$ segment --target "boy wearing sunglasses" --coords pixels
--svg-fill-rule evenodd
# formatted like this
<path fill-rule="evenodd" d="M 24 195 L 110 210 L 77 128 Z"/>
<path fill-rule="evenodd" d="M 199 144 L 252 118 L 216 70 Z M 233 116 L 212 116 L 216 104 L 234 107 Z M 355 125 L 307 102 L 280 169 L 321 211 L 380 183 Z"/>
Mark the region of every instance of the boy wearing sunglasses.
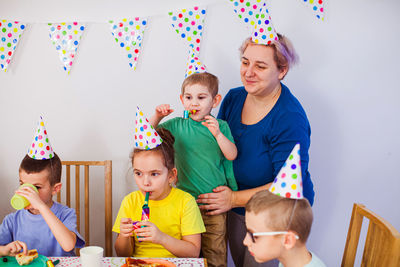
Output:
<path fill-rule="evenodd" d="M 257 262 L 266 262 L 276 259 L 280 260 L 279 267 L 326 267 L 324 263 L 313 253 L 308 250 L 306 246 L 306 242 L 310 232 L 313 219 L 313 215 L 311 207 L 307 199 L 303 198 L 301 178 L 299 143 L 294 148 L 268 191 L 266 190 L 256 193 L 249 201 L 246 206 L 246 213 L 245 218 L 246 222 L 247 232 L 243 242 Z"/>

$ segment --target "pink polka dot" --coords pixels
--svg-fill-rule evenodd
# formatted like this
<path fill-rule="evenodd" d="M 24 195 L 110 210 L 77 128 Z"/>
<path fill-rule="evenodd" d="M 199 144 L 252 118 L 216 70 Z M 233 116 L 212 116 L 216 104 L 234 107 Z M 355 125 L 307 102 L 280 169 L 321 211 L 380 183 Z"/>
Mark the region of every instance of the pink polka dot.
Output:
<path fill-rule="evenodd" d="M 45 153 L 46 152 L 42 151 L 39 153 L 43 156 Z"/>
<path fill-rule="evenodd" d="M 155 143 L 156 141 L 156 139 L 154 137 L 152 140 L 152 143 Z"/>
<path fill-rule="evenodd" d="M 287 173 L 282 173 L 281 177 L 284 178 L 285 178 L 286 174 Z"/>

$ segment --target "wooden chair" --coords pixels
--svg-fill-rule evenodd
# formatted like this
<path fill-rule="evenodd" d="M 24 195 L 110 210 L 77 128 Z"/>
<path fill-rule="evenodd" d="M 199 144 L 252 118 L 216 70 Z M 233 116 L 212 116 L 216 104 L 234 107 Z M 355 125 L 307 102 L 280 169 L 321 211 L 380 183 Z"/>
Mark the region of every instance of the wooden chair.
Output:
<path fill-rule="evenodd" d="M 66 166 L 65 176 L 65 181 L 63 181 L 63 189 L 65 192 L 65 204 L 69 207 L 71 207 L 71 166 L 75 166 L 75 190 L 72 192 L 75 192 L 75 207 L 77 218 L 77 228 L 80 233 L 81 214 L 80 203 L 81 205 L 80 180 L 80 166 L 83 166 L 84 170 L 84 223 L 85 233 L 84 237 L 86 242 L 86 246 L 90 245 L 89 227 L 90 223 L 89 213 L 90 209 L 89 192 L 89 167 L 98 166 L 104 166 L 104 183 L 105 215 L 105 256 L 110 257 L 112 256 L 112 160 L 107 160 L 105 161 L 62 161 L 62 165 Z M 57 196 L 57 201 L 61 203 L 61 191 Z"/>
<path fill-rule="evenodd" d="M 354 203 L 351 219 L 341 266 L 346 267 L 354 266 L 355 259 L 362 225 L 364 216 L 369 220 L 368 230 L 361 262 L 361 266 L 367 267 L 374 266 L 400 266 L 400 233 L 390 224 L 385 220 L 368 209 L 363 205 Z"/>

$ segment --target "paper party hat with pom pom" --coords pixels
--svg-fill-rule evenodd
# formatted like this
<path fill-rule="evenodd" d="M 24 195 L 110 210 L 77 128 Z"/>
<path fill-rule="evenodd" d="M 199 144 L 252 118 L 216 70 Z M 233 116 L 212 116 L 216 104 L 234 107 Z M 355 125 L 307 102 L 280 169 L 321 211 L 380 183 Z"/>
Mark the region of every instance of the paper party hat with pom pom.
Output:
<path fill-rule="evenodd" d="M 135 140 L 135 147 L 138 148 L 147 150 L 152 149 L 156 147 L 162 143 L 163 141 L 160 137 L 157 132 L 144 115 L 142 111 L 137 107 L 136 113 L 136 117 Z"/>
<path fill-rule="evenodd" d="M 50 159 L 54 157 L 54 153 L 47 134 L 47 131 L 44 124 L 43 119 L 40 115 L 40 117 L 36 131 L 34 137 L 34 138 L 31 145 L 28 150 L 28 156 L 36 160 L 43 160 Z"/>
<path fill-rule="evenodd" d="M 269 190 L 270 192 L 279 196 L 294 199 L 303 199 L 303 190 L 301 170 L 300 155 L 300 145 L 298 142 L 294 147 L 275 179 Z"/>

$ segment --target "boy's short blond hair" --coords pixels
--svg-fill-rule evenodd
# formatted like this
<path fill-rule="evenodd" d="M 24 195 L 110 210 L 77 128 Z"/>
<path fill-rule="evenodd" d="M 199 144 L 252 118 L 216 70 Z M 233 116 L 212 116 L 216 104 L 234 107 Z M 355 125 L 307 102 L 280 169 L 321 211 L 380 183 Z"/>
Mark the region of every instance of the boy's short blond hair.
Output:
<path fill-rule="evenodd" d="M 313 213 L 310 205 L 307 199 L 293 199 L 281 197 L 274 194 L 267 190 L 263 190 L 253 195 L 246 205 L 246 212 L 251 212 L 255 214 L 264 212 L 269 215 L 264 217 L 264 224 L 274 231 L 293 231 L 297 233 L 301 242 L 305 244 L 308 238 L 311 228 L 313 220 Z"/>
<path fill-rule="evenodd" d="M 210 73 L 206 72 L 202 73 L 195 73 L 187 77 L 183 82 L 181 89 L 181 94 L 184 95 L 186 86 L 190 85 L 199 84 L 203 86 L 207 87 L 213 98 L 214 97 L 218 94 L 218 86 L 219 82 L 217 77 L 214 75 Z"/>

